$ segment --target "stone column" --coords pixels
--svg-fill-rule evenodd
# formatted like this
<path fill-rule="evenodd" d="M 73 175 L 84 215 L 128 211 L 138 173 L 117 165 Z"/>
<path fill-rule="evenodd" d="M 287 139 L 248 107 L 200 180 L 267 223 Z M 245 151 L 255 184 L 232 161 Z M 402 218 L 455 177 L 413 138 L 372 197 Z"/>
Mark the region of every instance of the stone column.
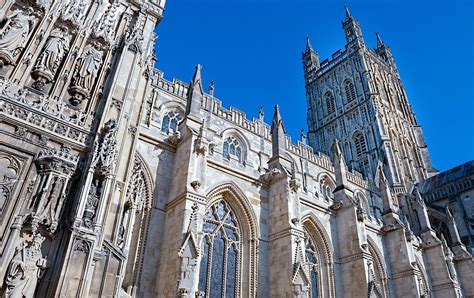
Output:
<path fill-rule="evenodd" d="M 177 143 L 173 173 L 173 179 L 171 183 L 170 200 L 167 205 L 165 224 L 165 233 L 163 241 L 167 248 L 163 250 L 160 259 L 160 265 L 155 294 L 170 297 L 178 295 L 182 297 L 194 297 L 198 291 L 198 287 L 202 224 L 207 202 L 206 198 L 200 187 L 205 182 L 207 163 L 207 154 L 209 142 L 206 136 L 206 129 L 204 125 L 194 113 L 198 113 L 198 109 L 191 109 L 185 120 L 180 126 L 180 139 Z M 178 238 L 177 235 L 184 235 Z"/>

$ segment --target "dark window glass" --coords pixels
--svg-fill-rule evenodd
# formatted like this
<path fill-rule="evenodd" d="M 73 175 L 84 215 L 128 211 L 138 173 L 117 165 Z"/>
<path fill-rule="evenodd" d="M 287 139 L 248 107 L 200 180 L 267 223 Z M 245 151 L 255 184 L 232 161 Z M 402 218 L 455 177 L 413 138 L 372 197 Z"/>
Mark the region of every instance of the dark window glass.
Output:
<path fill-rule="evenodd" d="M 203 253 L 200 265 L 199 290 L 205 293 L 205 297 L 234 297 L 238 294 L 236 282 L 239 275 L 238 262 L 240 250 L 240 231 L 235 217 L 232 211 L 222 199 L 209 208 L 206 213 L 204 220 L 203 231 L 205 235 L 205 240 L 203 246 Z"/>

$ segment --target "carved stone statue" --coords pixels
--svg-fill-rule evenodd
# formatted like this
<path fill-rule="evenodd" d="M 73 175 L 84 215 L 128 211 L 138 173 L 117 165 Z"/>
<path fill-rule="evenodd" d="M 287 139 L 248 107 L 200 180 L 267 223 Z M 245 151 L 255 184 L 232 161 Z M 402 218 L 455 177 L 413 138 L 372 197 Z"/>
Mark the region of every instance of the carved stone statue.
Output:
<path fill-rule="evenodd" d="M 100 195 L 100 191 L 99 180 L 95 178 L 93 182 L 92 182 L 88 197 L 86 203 L 84 211 L 83 220 L 84 226 L 92 230 L 92 226 L 93 220 L 95 216 L 97 207 L 99 202 Z"/>
<path fill-rule="evenodd" d="M 27 38 L 33 22 L 34 18 L 31 14 L 33 10 L 30 7 L 26 13 L 20 10 L 16 10 L 10 15 L 6 17 L 6 22 L 4 26 L 0 30 L 0 66 L 7 65 L 13 63 L 14 58 L 17 54 L 17 49 L 21 48 Z"/>
<path fill-rule="evenodd" d="M 102 62 L 103 52 L 97 49 L 92 45 L 88 45 L 85 49 L 78 62 L 76 66 L 75 75 L 72 82 L 72 86 L 70 90 L 74 96 L 70 103 L 74 106 L 76 106 L 80 104 L 84 98 L 88 97 L 90 93 L 98 75 Z"/>
<path fill-rule="evenodd" d="M 33 72 L 33 76 L 37 80 L 37 84 L 35 84 L 35 88 L 41 90 L 45 82 L 49 82 L 53 80 L 55 74 L 58 69 L 61 62 L 66 54 L 69 50 L 70 38 L 67 33 L 67 29 L 64 27 L 54 29 L 49 37 L 43 50 L 38 59 L 37 64 Z"/>
<path fill-rule="evenodd" d="M 62 17 L 66 20 L 70 20 L 75 24 L 79 24 L 82 22 L 85 15 L 85 10 L 87 6 L 89 1 L 87 0 L 68 0 L 64 5 L 64 7 L 61 12 Z"/>
<path fill-rule="evenodd" d="M 39 234 L 36 234 L 28 245 L 24 242 L 17 247 L 14 256 L 11 261 L 7 270 L 6 281 L 6 289 L 4 295 L 6 297 L 18 298 L 27 297 L 34 297 L 36 287 L 39 279 L 42 277 L 43 271 L 46 267 L 46 259 L 43 258 L 41 250 L 41 246 L 45 238 Z"/>

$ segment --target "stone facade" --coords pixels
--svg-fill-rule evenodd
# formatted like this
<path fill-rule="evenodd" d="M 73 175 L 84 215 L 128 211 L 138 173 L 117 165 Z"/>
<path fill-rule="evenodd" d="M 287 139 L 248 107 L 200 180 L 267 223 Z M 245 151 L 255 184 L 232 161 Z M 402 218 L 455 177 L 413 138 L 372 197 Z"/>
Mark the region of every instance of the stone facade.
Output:
<path fill-rule="evenodd" d="M 320 136 L 332 123 L 315 112 L 323 87 L 338 89 L 324 71 L 309 43 L 304 58 L 310 112 L 308 116 L 310 146 L 303 140 L 293 143 L 286 131 L 277 105 L 270 126 L 264 122 L 264 111 L 250 121 L 240 110 L 224 108 L 214 95 L 212 83 L 206 93 L 203 86 L 199 64 L 190 83 L 168 80 L 154 66 L 154 29 L 162 18 L 165 1 L 9 0 L 0 3 L 0 254 L 0 293 L 6 297 L 219 297 L 408 297 L 450 297 L 473 296 L 472 256 L 454 232 L 446 242 L 431 226 L 432 216 L 423 198 L 430 191 L 418 182 L 435 174 L 419 128 L 404 93 L 388 48 L 381 44 L 374 53 L 364 46 L 359 25 L 348 13 L 343 28 L 354 28 L 356 37 L 349 37 L 346 52 L 327 71 L 350 80 L 356 89 L 350 109 L 361 112 L 364 106 L 373 121 L 349 120 L 360 116 L 349 115 L 339 101 L 334 107 L 335 121 L 353 121 L 345 129 L 374 135 L 363 153 L 365 160 L 351 157 L 349 133 Z M 403 99 L 403 110 L 394 110 L 391 100 L 367 87 L 378 76 Z M 405 144 L 404 155 L 391 150 L 399 141 Z M 457 220 L 447 220 L 449 231 L 457 231 Z M 447 211 L 448 219 L 458 217 L 457 210 Z M 396 128 L 396 138 L 389 134 L 389 124 Z M 334 100 L 342 95 L 334 90 Z M 376 55 L 387 56 L 389 63 Z"/>

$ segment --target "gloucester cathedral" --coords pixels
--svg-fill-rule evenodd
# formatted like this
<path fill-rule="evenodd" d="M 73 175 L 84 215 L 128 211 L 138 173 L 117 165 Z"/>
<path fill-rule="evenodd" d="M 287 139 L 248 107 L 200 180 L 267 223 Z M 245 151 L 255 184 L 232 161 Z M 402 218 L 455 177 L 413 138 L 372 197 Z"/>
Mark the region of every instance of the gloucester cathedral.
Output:
<path fill-rule="evenodd" d="M 263 110 L 252 120 L 236 108 L 226 108 L 214 94 L 214 85 L 203 86 L 199 64 L 189 84 L 177 79 L 168 80 L 154 64 L 155 29 L 162 17 L 166 0 L 1 0 L 0 5 L 0 296 L 12 297 L 474 297 L 474 265 L 471 253 L 474 247 L 474 162 L 469 162 L 442 173 L 433 168 L 423 133 L 404 90 L 391 50 L 378 35 L 375 48 L 365 44 L 359 21 L 346 9 L 341 28 L 347 44 L 323 61 L 307 39 L 302 58 L 308 109 L 308 132 L 295 142 L 287 135 L 278 105 L 265 123 Z"/>

